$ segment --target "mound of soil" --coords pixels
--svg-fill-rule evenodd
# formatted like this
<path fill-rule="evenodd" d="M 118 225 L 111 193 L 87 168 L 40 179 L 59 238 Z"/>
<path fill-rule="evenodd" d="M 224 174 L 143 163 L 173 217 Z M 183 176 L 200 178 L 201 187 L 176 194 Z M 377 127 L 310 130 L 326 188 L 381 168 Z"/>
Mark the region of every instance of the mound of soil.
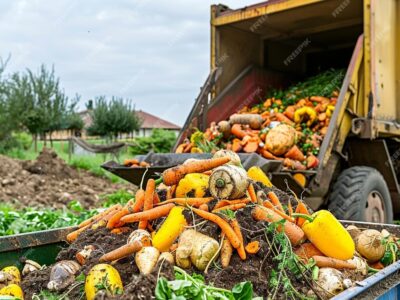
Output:
<path fill-rule="evenodd" d="M 39 155 L 37 159 L 32 161 L 21 161 L 0 155 L 0 201 L 11 203 L 18 207 L 23 207 L 27 206 L 36 207 L 48 207 L 61 208 L 72 200 L 77 200 L 86 208 L 95 207 L 100 195 L 114 192 L 118 189 L 124 187 L 120 184 L 112 184 L 108 179 L 95 176 L 84 170 L 78 170 L 68 165 L 51 149 L 45 148 Z"/>

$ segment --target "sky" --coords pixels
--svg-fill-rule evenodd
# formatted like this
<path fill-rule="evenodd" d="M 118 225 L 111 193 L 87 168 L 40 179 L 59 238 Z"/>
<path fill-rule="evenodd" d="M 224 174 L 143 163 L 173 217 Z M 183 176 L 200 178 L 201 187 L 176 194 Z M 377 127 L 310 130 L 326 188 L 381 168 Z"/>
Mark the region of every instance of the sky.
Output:
<path fill-rule="evenodd" d="M 183 124 L 209 72 L 210 16 L 210 5 L 219 2 L 200 0 L 107 0 L 0 0 L 0 57 L 4 59 L 11 55 L 6 72 L 22 71 L 26 69 L 37 70 L 42 63 L 50 67 L 54 65 L 56 73 L 66 94 L 72 98 L 77 92 L 81 96 L 80 110 L 84 108 L 86 101 L 100 95 L 121 97 L 132 100 L 136 108 L 153 114 L 179 125 Z M 239 8 L 259 1 L 220 0 L 231 8 Z"/>

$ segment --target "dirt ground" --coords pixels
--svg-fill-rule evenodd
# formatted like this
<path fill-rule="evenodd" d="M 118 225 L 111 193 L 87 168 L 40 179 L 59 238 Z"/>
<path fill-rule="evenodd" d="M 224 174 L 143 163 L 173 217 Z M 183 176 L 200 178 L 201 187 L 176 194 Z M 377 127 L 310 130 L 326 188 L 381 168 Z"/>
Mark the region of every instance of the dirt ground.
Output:
<path fill-rule="evenodd" d="M 39 207 L 48 207 L 61 208 L 72 200 L 77 200 L 86 208 L 95 207 L 101 195 L 114 192 L 124 186 L 129 188 L 129 185 L 114 184 L 108 179 L 95 176 L 84 170 L 78 170 L 67 165 L 65 161 L 58 157 L 53 150 L 45 148 L 40 154 L 36 160 L 30 161 L 23 161 L 0 155 L 0 202 L 4 202 L 13 204 L 18 207 L 30 206 Z"/>

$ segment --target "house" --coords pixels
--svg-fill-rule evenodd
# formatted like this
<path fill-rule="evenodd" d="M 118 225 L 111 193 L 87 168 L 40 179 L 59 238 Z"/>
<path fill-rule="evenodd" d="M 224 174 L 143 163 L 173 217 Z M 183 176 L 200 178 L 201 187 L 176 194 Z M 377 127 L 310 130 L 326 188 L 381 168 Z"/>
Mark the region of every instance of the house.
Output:
<path fill-rule="evenodd" d="M 162 129 L 172 131 L 173 131 L 177 136 L 179 132 L 181 128 L 181 127 L 177 125 L 165 120 L 146 112 L 139 110 L 140 111 L 136 111 L 136 113 L 139 118 L 142 122 L 140 129 L 138 131 L 134 132 L 134 137 L 150 136 L 153 129 L 161 128 Z"/>

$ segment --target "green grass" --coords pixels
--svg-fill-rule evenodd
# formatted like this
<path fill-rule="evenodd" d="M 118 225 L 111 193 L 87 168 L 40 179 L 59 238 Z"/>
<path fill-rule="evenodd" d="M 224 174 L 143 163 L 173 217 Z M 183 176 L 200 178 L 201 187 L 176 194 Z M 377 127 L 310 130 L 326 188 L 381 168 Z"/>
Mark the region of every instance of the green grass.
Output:
<path fill-rule="evenodd" d="M 84 155 L 72 154 L 70 159 L 68 154 L 69 146 L 68 141 L 53 141 L 53 148 L 59 156 L 69 164 L 75 168 L 87 170 L 95 175 L 105 177 L 109 179 L 114 183 L 121 183 L 126 181 L 102 169 L 100 165 L 109 160 L 116 159 L 111 155 L 102 154 Z M 36 159 L 40 152 L 44 148 L 44 144 L 41 140 L 38 143 L 38 151 L 35 153 L 33 144 L 28 150 L 23 150 L 15 148 L 6 153 L 7 156 L 23 160 L 31 160 Z M 124 149 L 120 152 L 119 159 L 120 162 L 127 158 L 132 158 L 132 154 L 130 154 Z M 90 141 L 97 144 L 104 143 L 104 140 Z M 48 142 L 46 147 L 50 147 L 50 143 Z"/>

